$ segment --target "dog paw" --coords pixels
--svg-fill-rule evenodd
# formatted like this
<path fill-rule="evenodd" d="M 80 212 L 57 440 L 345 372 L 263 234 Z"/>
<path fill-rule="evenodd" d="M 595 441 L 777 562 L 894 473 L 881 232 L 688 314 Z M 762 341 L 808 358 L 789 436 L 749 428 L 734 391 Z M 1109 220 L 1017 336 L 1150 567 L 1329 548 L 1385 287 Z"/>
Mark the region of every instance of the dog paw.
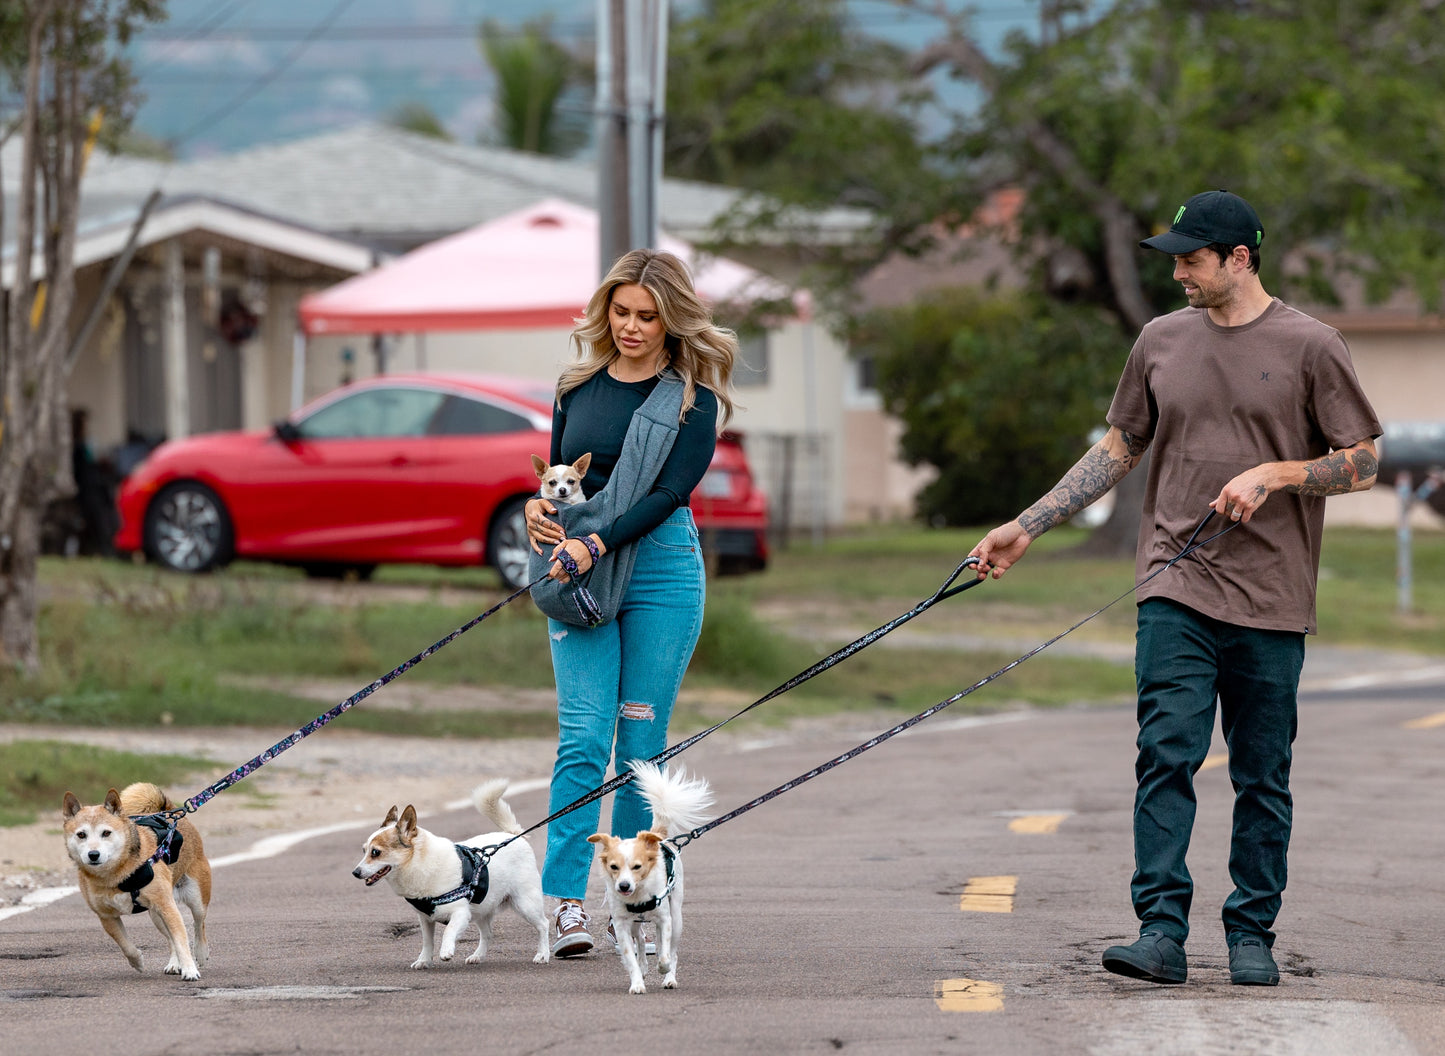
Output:
<path fill-rule="evenodd" d="M 139 972 L 144 972 L 144 955 L 138 952 L 133 955 L 127 954 L 126 959 L 133 969 Z"/>
<path fill-rule="evenodd" d="M 629 989 L 629 994 L 642 994 L 646 992 L 646 986 L 640 981 L 639 981 L 632 984 Z"/>
<path fill-rule="evenodd" d="M 438 955 L 438 959 L 443 962 L 448 962 L 454 958 L 454 951 L 443 951 Z"/>
<path fill-rule="evenodd" d="M 544 964 L 550 961 L 550 951 L 543 951 L 534 956 L 533 963 Z"/>
<path fill-rule="evenodd" d="M 431 961 L 419 958 L 408 966 L 414 970 L 421 970 L 428 969 L 432 966 Z"/>
<path fill-rule="evenodd" d="M 486 955 L 482 953 L 474 953 L 465 958 L 465 963 L 469 965 L 481 964 Z"/>
<path fill-rule="evenodd" d="M 193 968 L 182 972 L 181 976 L 184 981 L 199 981 L 201 977 L 200 973 L 198 969 Z"/>
<path fill-rule="evenodd" d="M 163 974 L 170 975 L 177 975 L 182 974 L 182 969 L 178 961 L 173 957 L 165 966 L 163 970 Z"/>
<path fill-rule="evenodd" d="M 677 988 L 677 980 L 675 974 L 670 974 L 663 978 L 662 984 L 664 988 L 671 989 Z"/>

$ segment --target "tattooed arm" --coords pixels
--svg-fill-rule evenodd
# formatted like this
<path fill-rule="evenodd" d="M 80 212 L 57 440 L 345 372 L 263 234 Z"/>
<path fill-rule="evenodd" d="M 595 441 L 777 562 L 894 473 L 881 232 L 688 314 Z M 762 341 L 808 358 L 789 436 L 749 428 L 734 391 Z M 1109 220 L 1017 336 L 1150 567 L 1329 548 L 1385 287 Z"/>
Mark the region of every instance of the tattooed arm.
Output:
<path fill-rule="evenodd" d="M 1034 539 L 1073 516 L 1109 491 L 1138 464 L 1148 446 L 1149 441 L 1112 427 L 1065 475 L 1053 489 L 1012 521 L 993 529 L 969 554 L 979 558 L 977 573 L 981 579 L 991 571 L 996 579 L 1021 558 Z"/>
<path fill-rule="evenodd" d="M 1246 524 L 1273 491 L 1324 497 L 1365 490 L 1374 485 L 1378 469 L 1378 460 L 1374 440 L 1366 439 L 1314 460 L 1265 463 L 1241 474 L 1226 484 L 1212 504 L 1217 512 Z"/>

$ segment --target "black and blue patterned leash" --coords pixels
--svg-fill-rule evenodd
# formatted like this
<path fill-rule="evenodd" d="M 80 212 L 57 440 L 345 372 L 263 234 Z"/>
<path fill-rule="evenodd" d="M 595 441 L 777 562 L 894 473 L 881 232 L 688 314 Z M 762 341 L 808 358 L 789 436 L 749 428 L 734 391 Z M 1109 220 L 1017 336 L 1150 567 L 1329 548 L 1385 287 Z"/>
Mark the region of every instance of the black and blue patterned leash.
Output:
<path fill-rule="evenodd" d="M 878 640 L 939 602 L 950 598 L 983 582 L 979 577 L 954 585 L 964 570 L 978 565 L 978 558 L 969 557 L 959 564 L 934 593 L 903 614 L 869 632 L 797 674 L 734 714 L 697 733 L 686 738 L 646 761 L 658 765 L 685 751 L 699 741 L 755 708 L 827 670 Z M 615 790 L 633 779 L 634 771 L 628 769 L 522 831 L 496 844 L 481 848 L 485 860 L 510 843 Z"/>
<path fill-rule="evenodd" d="M 1238 526 L 1238 522 L 1234 522 L 1208 538 L 1194 543 L 1200 532 L 1214 515 L 1212 508 L 1194 531 L 1181 551 L 1160 568 L 1081 620 L 970 686 L 882 733 L 716 819 L 690 831 L 670 838 L 670 842 L 680 849 L 710 830 L 854 758 L 914 726 L 1004 675 L 1093 619 L 1124 598 L 1133 594 L 1150 581 L 1196 550 Z"/>
<path fill-rule="evenodd" d="M 369 696 L 459 637 L 531 589 L 546 576 L 542 576 L 517 590 L 504 599 L 374 681 L 334 707 L 318 716 L 285 738 L 184 802 L 181 807 L 136 817 L 163 817 L 170 823 L 170 830 L 146 865 L 158 860 L 168 845 L 176 823 L 228 788 L 237 783 L 311 734 L 322 728 Z"/>

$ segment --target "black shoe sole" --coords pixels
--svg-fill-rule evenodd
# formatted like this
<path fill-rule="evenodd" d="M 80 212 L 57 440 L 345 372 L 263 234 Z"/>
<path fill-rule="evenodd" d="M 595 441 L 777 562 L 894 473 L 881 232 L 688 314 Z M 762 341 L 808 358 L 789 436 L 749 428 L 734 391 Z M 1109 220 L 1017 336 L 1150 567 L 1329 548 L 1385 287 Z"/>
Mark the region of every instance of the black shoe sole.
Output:
<path fill-rule="evenodd" d="M 1231 983 L 1235 985 L 1254 986 L 1277 986 L 1279 982 L 1278 974 L 1247 971 L 1242 972 L 1231 972 Z"/>
<path fill-rule="evenodd" d="M 1111 973 L 1161 984 L 1181 984 L 1187 981 L 1187 969 L 1176 972 L 1165 969 L 1162 965 L 1155 969 L 1140 965 L 1126 958 L 1105 955 L 1102 962 L 1105 969 Z"/>

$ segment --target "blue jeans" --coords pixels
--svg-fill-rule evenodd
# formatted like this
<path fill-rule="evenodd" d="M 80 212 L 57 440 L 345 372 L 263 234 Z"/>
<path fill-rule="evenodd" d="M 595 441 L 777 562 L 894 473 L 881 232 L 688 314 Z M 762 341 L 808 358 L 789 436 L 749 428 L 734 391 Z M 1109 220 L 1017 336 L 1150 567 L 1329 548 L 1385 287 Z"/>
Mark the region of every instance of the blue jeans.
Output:
<path fill-rule="evenodd" d="M 620 771 L 632 761 L 649 759 L 666 749 L 669 718 L 702 627 L 705 598 L 705 575 L 698 535 L 690 510 L 684 506 L 637 543 L 636 562 L 617 619 L 591 630 L 548 619 L 548 626 L 558 699 L 559 742 L 550 791 L 549 815 L 604 784 L 609 758 Z M 550 823 L 542 877 L 544 893 L 554 898 L 584 898 L 594 850 L 587 838 L 598 830 L 601 800 L 596 800 Z M 611 832 L 627 839 L 652 825 L 651 811 L 631 782 L 613 792 Z"/>
<path fill-rule="evenodd" d="M 1273 946 L 1273 927 L 1287 879 L 1287 853 L 1292 824 L 1292 798 L 1288 786 L 1297 724 L 1297 690 L 1304 657 L 1304 633 L 1245 628 L 1215 620 L 1171 600 L 1155 598 L 1139 605 L 1136 655 L 1139 730 L 1134 820 L 1135 872 L 1130 891 L 1142 931 L 1159 931 L 1182 943 L 1186 940 L 1193 885 L 1185 860 L 1196 811 L 1193 777 L 1206 758 L 1213 732 L 1216 698 L 1229 755 L 1229 772 L 1235 794 L 1229 869 L 1235 887 L 1223 906 L 1223 922 L 1229 944 L 1249 935 Z"/>

